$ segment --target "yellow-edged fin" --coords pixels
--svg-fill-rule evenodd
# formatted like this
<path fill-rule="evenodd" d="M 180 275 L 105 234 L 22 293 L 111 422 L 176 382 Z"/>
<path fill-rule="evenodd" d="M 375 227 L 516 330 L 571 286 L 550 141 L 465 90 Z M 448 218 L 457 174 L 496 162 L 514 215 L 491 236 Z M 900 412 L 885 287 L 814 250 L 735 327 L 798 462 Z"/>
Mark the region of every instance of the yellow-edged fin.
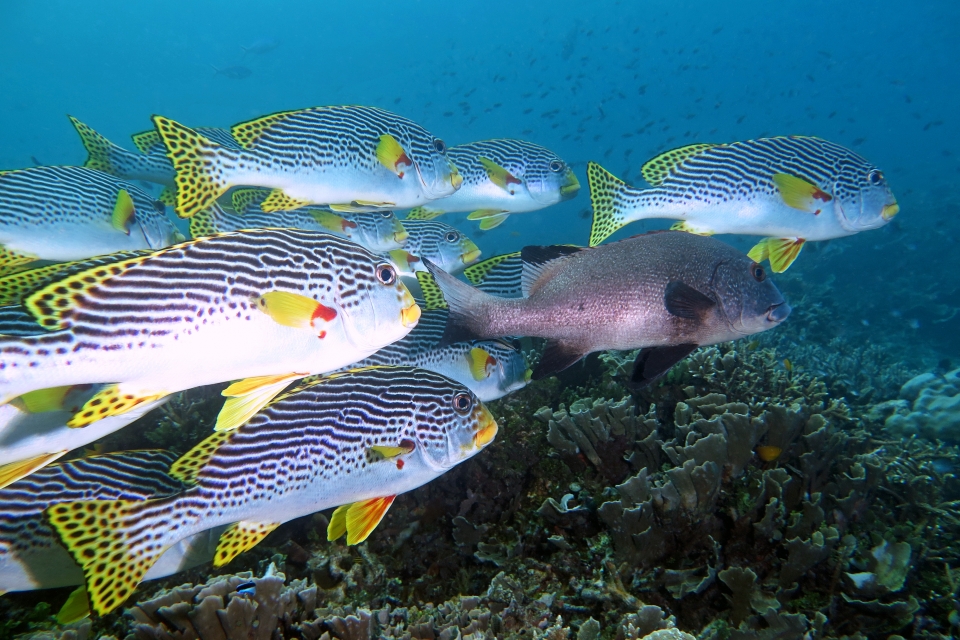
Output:
<path fill-rule="evenodd" d="M 85 586 L 80 586 L 69 595 L 67 600 L 56 615 L 56 620 L 58 624 L 64 625 L 84 619 L 90 615 L 90 606 L 86 588 Z"/>
<path fill-rule="evenodd" d="M 229 526 L 221 535 L 219 539 L 213 562 L 215 567 L 221 567 L 227 564 L 239 554 L 253 548 L 281 523 L 265 523 L 250 521 L 239 521 Z"/>
<path fill-rule="evenodd" d="M 397 267 L 401 271 L 405 273 L 410 273 L 414 271 L 412 263 L 421 261 L 418 257 L 402 249 L 396 249 L 388 252 L 391 260 Z"/>
<path fill-rule="evenodd" d="M 190 218 L 189 231 L 193 239 L 210 236 L 220 232 L 216 225 L 212 209 L 208 209 Z"/>
<path fill-rule="evenodd" d="M 43 454 L 26 459 L 13 462 L 0 466 L 0 489 L 4 488 L 44 467 L 64 455 L 68 450 L 63 450 L 58 452 Z"/>
<path fill-rule="evenodd" d="M 24 266 L 38 259 L 36 255 L 14 251 L 0 245 L 0 275 L 12 274 Z"/>
<path fill-rule="evenodd" d="M 68 116 L 80 137 L 83 145 L 88 154 L 84 167 L 112 174 L 117 173 L 117 168 L 111 160 L 111 151 L 115 146 L 101 134 L 73 116 Z"/>
<path fill-rule="evenodd" d="M 516 194 L 513 185 L 517 185 L 522 184 L 522 181 L 516 177 L 506 169 L 492 160 L 483 156 L 478 156 L 478 160 L 485 170 L 489 178 L 494 184 L 512 195 Z"/>
<path fill-rule="evenodd" d="M 166 396 L 168 392 L 132 392 L 121 390 L 119 384 L 111 384 L 106 386 L 91 398 L 66 424 L 69 428 L 83 428 L 104 418 L 125 413 L 144 403 L 158 400 Z"/>
<path fill-rule="evenodd" d="M 482 219 L 500 216 L 506 214 L 507 212 L 501 209 L 479 209 L 468 214 L 467 219 L 470 220 L 482 220 Z"/>
<path fill-rule="evenodd" d="M 502 214 L 502 215 L 490 217 L 486 217 L 481 220 L 479 224 L 479 229 L 486 231 L 495 228 L 504 222 L 509 216 L 509 214 Z"/>
<path fill-rule="evenodd" d="M 124 189 L 120 189 L 118 193 L 114 209 L 112 214 L 111 221 L 113 228 L 127 235 L 130 233 L 129 226 L 134 219 L 135 213 L 135 208 L 133 200 L 129 193 Z"/>
<path fill-rule="evenodd" d="M 412 443 L 408 446 L 389 446 L 375 445 L 368 448 L 380 456 L 384 459 L 388 459 L 411 453 L 414 449 Z"/>
<path fill-rule="evenodd" d="M 482 261 L 468 267 L 463 272 L 464 276 L 474 285 L 482 283 L 484 281 L 491 270 L 506 260 L 519 257 L 521 252 L 516 252 L 494 256 Z"/>
<path fill-rule="evenodd" d="M 134 511 L 141 508 L 148 501 L 136 500 L 83 500 L 56 503 L 45 510 L 48 521 L 59 534 L 61 541 L 84 571 L 91 609 L 99 615 L 105 615 L 119 606 L 132 594 L 147 572 L 164 550 L 161 546 L 135 539 L 131 531 L 136 518 Z"/>
<path fill-rule="evenodd" d="M 247 187 L 233 190 L 231 194 L 231 206 L 238 215 L 242 215 L 246 213 L 251 205 L 256 205 L 262 203 L 271 192 L 273 190 L 257 187 Z"/>
<path fill-rule="evenodd" d="M 340 203 L 326 205 L 332 210 L 336 212 L 357 213 L 361 213 L 368 212 L 373 209 L 377 210 L 382 209 L 390 209 L 395 208 L 395 203 L 387 202 L 379 202 L 360 200 L 355 200 L 348 204 Z"/>
<path fill-rule="evenodd" d="M 157 198 L 158 201 L 162 202 L 165 206 L 174 207 L 176 206 L 176 189 L 169 187 L 164 187 L 161 191 Z"/>
<path fill-rule="evenodd" d="M 752 248 L 748 254 L 749 259 L 759 263 L 768 258 L 772 270 L 776 273 L 780 273 L 784 271 L 796 260 L 806 240 L 799 238 L 765 238 Z"/>
<path fill-rule="evenodd" d="M 328 528 L 328 541 L 336 540 L 346 532 L 347 538 L 347 545 L 354 545 L 364 541 L 373 531 L 382 519 L 394 501 L 396 496 L 392 495 L 357 502 L 337 508 L 331 518 Z"/>
<path fill-rule="evenodd" d="M 26 411 L 30 413 L 39 413 L 55 411 L 59 411 L 64 409 L 64 399 L 73 387 L 69 385 L 36 390 L 23 394 L 17 398 L 18 404 Z"/>
<path fill-rule="evenodd" d="M 297 111 L 288 111 L 286 112 L 279 112 L 234 125 L 231 129 L 231 134 L 240 146 L 246 149 L 253 147 L 265 130 L 281 121 Z"/>
<path fill-rule="evenodd" d="M 407 169 L 413 166 L 413 162 L 406 153 L 402 146 L 392 135 L 385 134 L 380 136 L 380 139 L 376 149 L 376 155 L 380 163 L 386 168 L 402 179 Z"/>
<path fill-rule="evenodd" d="M 279 324 L 300 329 L 310 329 L 319 326 L 317 321 L 331 321 L 337 317 L 337 311 L 320 303 L 312 298 L 288 292 L 274 291 L 262 295 L 256 301 L 257 306 Z"/>
<path fill-rule="evenodd" d="M 346 219 L 330 211 L 322 210 L 310 210 L 311 217 L 321 226 L 336 233 L 344 233 L 349 229 L 358 227 L 357 223 Z"/>
<path fill-rule="evenodd" d="M 153 120 L 162 141 L 167 149 L 167 156 L 171 161 L 175 171 L 176 200 L 175 211 L 180 218 L 189 218 L 206 209 L 231 187 L 224 177 L 223 171 L 217 167 L 217 160 L 222 149 L 220 145 L 193 130 L 170 119 L 155 115 Z"/>
<path fill-rule="evenodd" d="M 771 176 L 785 204 L 792 208 L 816 214 L 820 213 L 824 204 L 831 201 L 833 197 L 815 185 L 801 178 L 787 174 L 780 173 Z"/>
<path fill-rule="evenodd" d="M 228 440 L 233 432 L 227 431 L 214 432 L 214 433 L 203 440 L 175 461 L 168 470 L 168 475 L 186 484 L 196 484 L 199 473 L 208 462 L 219 447 Z"/>
<path fill-rule="evenodd" d="M 468 352 L 467 357 L 471 374 L 474 380 L 479 382 L 489 377 L 490 373 L 489 367 L 495 367 L 498 361 L 484 349 L 478 347 L 474 347 Z"/>
<path fill-rule="evenodd" d="M 686 160 L 718 145 L 714 144 L 699 143 L 681 147 L 667 151 L 646 162 L 641 169 L 641 173 L 645 181 L 652 186 L 658 186 L 678 167 L 683 164 Z"/>
<path fill-rule="evenodd" d="M 676 231 L 680 231 L 693 234 L 707 236 L 713 235 L 712 231 L 703 230 L 699 229 L 687 221 L 680 221 L 671 225 L 670 229 Z"/>
<path fill-rule="evenodd" d="M 297 200 L 286 195 L 282 189 L 273 189 L 260 204 L 261 211 L 268 213 L 278 211 L 292 211 L 311 204 L 311 202 L 302 200 Z"/>
<path fill-rule="evenodd" d="M 141 153 L 148 154 L 151 148 L 162 143 L 159 133 L 154 129 L 149 130 L 131 135 L 131 138 L 135 146 L 139 149 Z"/>
<path fill-rule="evenodd" d="M 421 206 L 420 207 L 416 207 L 410 210 L 405 219 L 414 220 L 428 220 L 433 219 L 442 215 L 447 212 L 440 210 L 432 209 Z"/>
<path fill-rule="evenodd" d="M 589 246 L 596 246 L 623 226 L 625 217 L 618 207 L 619 201 L 618 195 L 624 190 L 629 188 L 627 184 L 606 170 L 600 164 L 590 161 L 587 168 L 589 189 L 593 214 Z"/>
<path fill-rule="evenodd" d="M 424 271 L 417 271 L 416 275 L 427 310 L 445 309 L 449 307 L 446 302 L 441 289 L 431 273 Z"/>
<path fill-rule="evenodd" d="M 246 422 L 262 408 L 281 392 L 292 382 L 304 377 L 307 373 L 290 373 L 290 374 L 254 377 L 245 379 L 232 384 L 221 393 L 227 398 L 218 416 L 214 431 L 226 431 L 236 429 Z"/>

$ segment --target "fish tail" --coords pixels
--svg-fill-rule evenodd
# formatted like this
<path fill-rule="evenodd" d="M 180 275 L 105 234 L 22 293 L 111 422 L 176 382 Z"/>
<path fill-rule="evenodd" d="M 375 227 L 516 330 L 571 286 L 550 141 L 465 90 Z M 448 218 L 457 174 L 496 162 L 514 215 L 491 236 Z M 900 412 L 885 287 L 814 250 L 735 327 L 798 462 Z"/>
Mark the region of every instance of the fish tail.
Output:
<path fill-rule="evenodd" d="M 116 145 L 90 127 L 73 116 L 68 116 L 80 137 L 83 145 L 87 151 L 88 157 L 82 166 L 120 177 L 127 177 L 126 167 L 131 164 L 134 154 Z"/>
<path fill-rule="evenodd" d="M 230 187 L 222 161 L 225 149 L 220 145 L 189 128 L 165 117 L 154 115 L 153 120 L 162 141 L 167 149 L 167 155 L 175 169 L 176 203 L 174 209 L 180 218 L 189 218 L 207 209 L 222 195 L 227 192 Z"/>
<path fill-rule="evenodd" d="M 638 191 L 616 177 L 595 162 L 588 162 L 588 178 L 593 216 L 589 246 L 596 246 L 630 221 L 625 212 L 626 204 L 624 196 L 630 194 L 634 194 Z"/>
<path fill-rule="evenodd" d="M 497 304 L 497 299 L 461 281 L 443 270 L 427 259 L 422 259 L 429 273 L 418 272 L 417 276 L 428 308 L 447 308 L 447 323 L 438 347 L 471 340 L 500 337 L 489 333 L 488 309 Z"/>
<path fill-rule="evenodd" d="M 63 502 L 48 507 L 45 512 L 49 522 L 59 535 L 62 542 L 83 570 L 91 609 L 102 616 L 116 609 L 132 594 L 151 567 L 171 543 L 164 543 L 165 534 L 171 530 L 167 505 L 168 499 L 142 501 L 128 500 L 84 500 Z"/>

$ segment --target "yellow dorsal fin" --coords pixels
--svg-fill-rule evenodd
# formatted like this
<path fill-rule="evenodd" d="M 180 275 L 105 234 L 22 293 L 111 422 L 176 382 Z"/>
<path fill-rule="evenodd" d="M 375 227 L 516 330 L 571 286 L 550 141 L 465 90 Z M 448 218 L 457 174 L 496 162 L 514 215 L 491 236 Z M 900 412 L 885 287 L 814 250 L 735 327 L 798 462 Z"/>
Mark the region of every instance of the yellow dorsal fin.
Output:
<path fill-rule="evenodd" d="M 18 399 L 20 405 L 29 413 L 39 413 L 64 410 L 64 398 L 74 387 L 70 385 L 35 390 L 21 395 Z"/>
<path fill-rule="evenodd" d="M 336 233 L 344 233 L 349 229 L 358 227 L 357 223 L 346 219 L 330 211 L 320 209 L 310 211 L 311 217 L 322 227 Z"/>
<path fill-rule="evenodd" d="M 442 215 L 447 212 L 441 210 L 433 209 L 421 206 L 420 207 L 416 207 L 410 210 L 405 219 L 414 220 L 428 220 L 433 219 Z"/>
<path fill-rule="evenodd" d="M 772 175 L 772 179 L 786 205 L 792 208 L 809 213 L 819 214 L 825 204 L 833 199 L 832 195 L 825 192 L 815 185 L 801 178 L 787 174 L 780 173 Z"/>
<path fill-rule="evenodd" d="M 376 155 L 379 161 L 382 165 L 402 179 L 406 171 L 413 167 L 413 162 L 406 153 L 402 146 L 392 135 L 385 134 L 380 136 L 380 140 L 376 149 Z"/>
<path fill-rule="evenodd" d="M 213 563 L 215 567 L 221 567 L 227 564 L 238 555 L 254 547 L 281 523 L 265 523 L 250 521 L 240 521 L 231 525 L 221 534 L 215 554 Z"/>
<path fill-rule="evenodd" d="M 265 130 L 283 120 L 297 111 L 288 111 L 286 112 L 279 112 L 234 125 L 231 129 L 231 134 L 240 146 L 246 149 L 254 146 Z"/>
<path fill-rule="evenodd" d="M 21 460 L 0 466 L 0 489 L 4 488 L 44 467 L 64 455 L 67 451 L 63 450 L 57 452 L 38 455 L 24 460 Z"/>
<path fill-rule="evenodd" d="M 23 252 L 14 251 L 0 245 L 0 275 L 12 274 L 24 265 L 31 263 L 38 259 L 35 255 Z"/>
<path fill-rule="evenodd" d="M 328 541 L 334 541 L 346 533 L 348 545 L 354 545 L 364 541 L 372 532 L 382 519 L 393 502 L 396 495 L 374 498 L 338 507 L 332 515 L 328 527 Z"/>
<path fill-rule="evenodd" d="M 261 210 L 266 213 L 278 211 L 292 211 L 311 204 L 311 202 L 302 200 L 297 200 L 286 195 L 282 189 L 273 189 L 260 204 Z"/>
<path fill-rule="evenodd" d="M 289 373 L 291 374 L 255 377 L 245 379 L 232 384 L 221 393 L 228 398 L 218 415 L 214 431 L 226 431 L 238 428 L 246 422 L 288 386 L 291 382 L 304 377 L 306 373 Z"/>
<path fill-rule="evenodd" d="M 135 215 L 135 208 L 133 200 L 129 193 L 124 189 L 120 189 L 118 193 L 114 209 L 112 214 L 111 221 L 113 228 L 127 235 L 130 233 L 129 226 L 134 219 Z"/>
<path fill-rule="evenodd" d="M 90 615 L 90 604 L 85 586 L 80 586 L 69 595 L 67 600 L 56 615 L 56 620 L 58 624 L 64 625 L 84 619 Z"/>
<path fill-rule="evenodd" d="M 474 347 L 467 353 L 467 358 L 471 374 L 475 381 L 480 381 L 489 377 L 491 372 L 489 367 L 496 367 L 497 361 L 489 352 L 482 348 L 478 347 Z"/>
<path fill-rule="evenodd" d="M 431 273 L 424 271 L 417 271 L 416 275 L 425 303 L 427 310 L 444 309 L 448 308 L 445 298 L 440 287 Z"/>
<path fill-rule="evenodd" d="M 497 216 L 487 217 L 480 220 L 479 229 L 484 231 L 492 229 L 502 224 L 509 216 L 509 214 L 502 214 Z"/>
<path fill-rule="evenodd" d="M 772 270 L 776 273 L 780 273 L 784 271 L 795 261 L 801 250 L 805 240 L 800 238 L 765 238 L 752 248 L 748 254 L 749 259 L 759 263 L 768 258 Z"/>
<path fill-rule="evenodd" d="M 196 484 L 199 473 L 212 457 L 218 448 L 230 438 L 232 431 L 220 431 L 214 433 L 203 440 L 175 461 L 168 470 L 168 475 L 186 484 Z"/>
<path fill-rule="evenodd" d="M 521 252 L 515 252 L 494 256 L 482 261 L 468 267 L 463 272 L 464 276 L 474 285 L 482 283 L 484 281 L 491 270 L 506 260 L 513 258 L 518 258 Z"/>
<path fill-rule="evenodd" d="M 483 156 L 478 156 L 478 160 L 485 170 L 489 178 L 494 184 L 514 196 L 516 191 L 513 185 L 519 185 L 523 182 L 506 169 L 492 160 Z"/>
<path fill-rule="evenodd" d="M 257 205 L 263 202 L 270 194 L 272 190 L 270 189 L 258 187 L 247 187 L 233 190 L 231 194 L 231 206 L 238 215 L 243 215 L 248 211 L 251 205 Z"/>
<path fill-rule="evenodd" d="M 164 187 L 161 191 L 156 200 L 162 202 L 165 206 L 176 207 L 176 188 Z"/>
<path fill-rule="evenodd" d="M 719 146 L 715 144 L 698 143 L 681 147 L 664 152 L 646 162 L 641 169 L 641 173 L 645 181 L 652 186 L 660 186 L 669 175 L 673 171 L 688 159 L 714 147 Z"/>
<path fill-rule="evenodd" d="M 133 134 L 131 138 L 136 147 L 144 154 L 148 154 L 152 147 L 162 144 L 162 141 L 158 132 L 154 129 L 149 130 Z"/>
<path fill-rule="evenodd" d="M 322 327 L 323 323 L 331 321 L 337 317 L 336 309 L 326 306 L 314 299 L 295 293 L 280 291 L 273 291 L 262 295 L 256 302 L 258 308 L 268 315 L 276 322 L 284 326 L 302 329 L 314 329 L 323 333 Z"/>
<path fill-rule="evenodd" d="M 119 384 L 108 384 L 98 392 L 65 424 L 70 428 L 80 428 L 88 426 L 104 418 L 125 413 L 144 403 L 158 400 L 169 394 L 163 391 L 157 392 L 129 391 L 121 389 Z"/>

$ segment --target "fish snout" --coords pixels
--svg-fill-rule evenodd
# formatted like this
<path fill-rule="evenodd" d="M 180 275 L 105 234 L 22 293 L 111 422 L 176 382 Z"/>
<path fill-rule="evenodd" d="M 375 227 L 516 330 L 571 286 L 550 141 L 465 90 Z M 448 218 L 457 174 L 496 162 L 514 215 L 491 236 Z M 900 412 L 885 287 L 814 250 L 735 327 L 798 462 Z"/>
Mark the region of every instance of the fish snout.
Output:
<path fill-rule="evenodd" d="M 766 317 L 769 322 L 776 324 L 783 322 L 790 314 L 792 310 L 791 306 L 786 301 L 769 306 Z"/>
<path fill-rule="evenodd" d="M 459 190 L 463 182 L 463 178 L 459 171 L 457 167 L 451 163 L 450 183 L 454 190 Z"/>
<path fill-rule="evenodd" d="M 421 309 L 405 286 L 403 287 L 402 302 L 404 306 L 401 311 L 401 322 L 404 327 L 411 329 L 416 326 L 421 315 Z"/>
<path fill-rule="evenodd" d="M 564 182 L 560 188 L 560 193 L 563 200 L 567 200 L 576 196 L 581 187 L 576 175 L 568 167 Z"/>
<path fill-rule="evenodd" d="M 486 407 L 480 404 L 478 408 L 478 414 L 477 418 L 478 428 L 473 438 L 473 443 L 478 450 L 493 441 L 498 431 L 498 426 L 495 419 Z"/>
<path fill-rule="evenodd" d="M 461 260 L 464 265 L 469 265 L 478 260 L 481 254 L 481 251 L 477 245 L 471 240 L 466 240 L 463 245 L 464 252 L 460 255 Z"/>
<path fill-rule="evenodd" d="M 887 204 L 882 207 L 881 212 L 881 216 L 883 220 L 888 221 L 892 219 L 899 212 L 900 208 L 898 203 L 894 202 L 891 204 Z"/>
<path fill-rule="evenodd" d="M 409 237 L 409 233 L 400 224 L 400 229 L 396 230 L 393 235 L 393 238 L 396 243 L 403 245 Z"/>

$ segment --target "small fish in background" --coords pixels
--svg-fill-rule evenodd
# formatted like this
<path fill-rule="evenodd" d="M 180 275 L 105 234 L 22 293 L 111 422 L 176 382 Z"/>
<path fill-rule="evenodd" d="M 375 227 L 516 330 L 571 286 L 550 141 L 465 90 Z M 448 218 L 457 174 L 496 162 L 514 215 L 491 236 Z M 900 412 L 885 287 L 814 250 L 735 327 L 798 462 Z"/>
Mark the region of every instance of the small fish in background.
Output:
<path fill-rule="evenodd" d="M 589 244 L 593 247 L 630 222 L 651 218 L 678 219 L 673 229 L 698 234 L 739 234 L 768 236 L 752 249 L 748 255 L 759 263 L 769 259 L 773 272 L 782 272 L 790 266 L 807 240 L 829 240 L 884 226 L 899 212 L 899 206 L 882 172 L 859 155 L 839 145 L 815 137 L 794 136 L 757 139 L 726 144 L 693 144 L 668 151 L 643 164 L 642 175 L 652 188 L 640 189 L 627 185 L 594 162 L 587 167 L 594 215 Z"/>
<path fill-rule="evenodd" d="M 415 271 L 426 271 L 422 261 L 427 259 L 448 273 L 455 274 L 460 273 L 466 267 L 476 262 L 481 254 L 479 247 L 466 235 L 450 225 L 434 220 L 415 220 L 405 219 L 400 222 L 409 235 L 402 250 L 390 252 L 390 256 L 401 271 L 402 275 L 415 277 Z"/>
<path fill-rule="evenodd" d="M 215 70 L 215 76 L 221 75 L 232 80 L 239 80 L 244 79 L 252 75 L 252 70 L 245 66 L 241 65 L 231 65 L 224 67 L 218 67 L 212 64 L 209 65 Z"/>
<path fill-rule="evenodd" d="M 280 44 L 280 41 L 276 38 L 270 37 L 266 37 L 257 40 L 246 46 L 241 46 L 245 57 L 247 54 L 262 55 L 271 52 L 277 48 Z"/>

